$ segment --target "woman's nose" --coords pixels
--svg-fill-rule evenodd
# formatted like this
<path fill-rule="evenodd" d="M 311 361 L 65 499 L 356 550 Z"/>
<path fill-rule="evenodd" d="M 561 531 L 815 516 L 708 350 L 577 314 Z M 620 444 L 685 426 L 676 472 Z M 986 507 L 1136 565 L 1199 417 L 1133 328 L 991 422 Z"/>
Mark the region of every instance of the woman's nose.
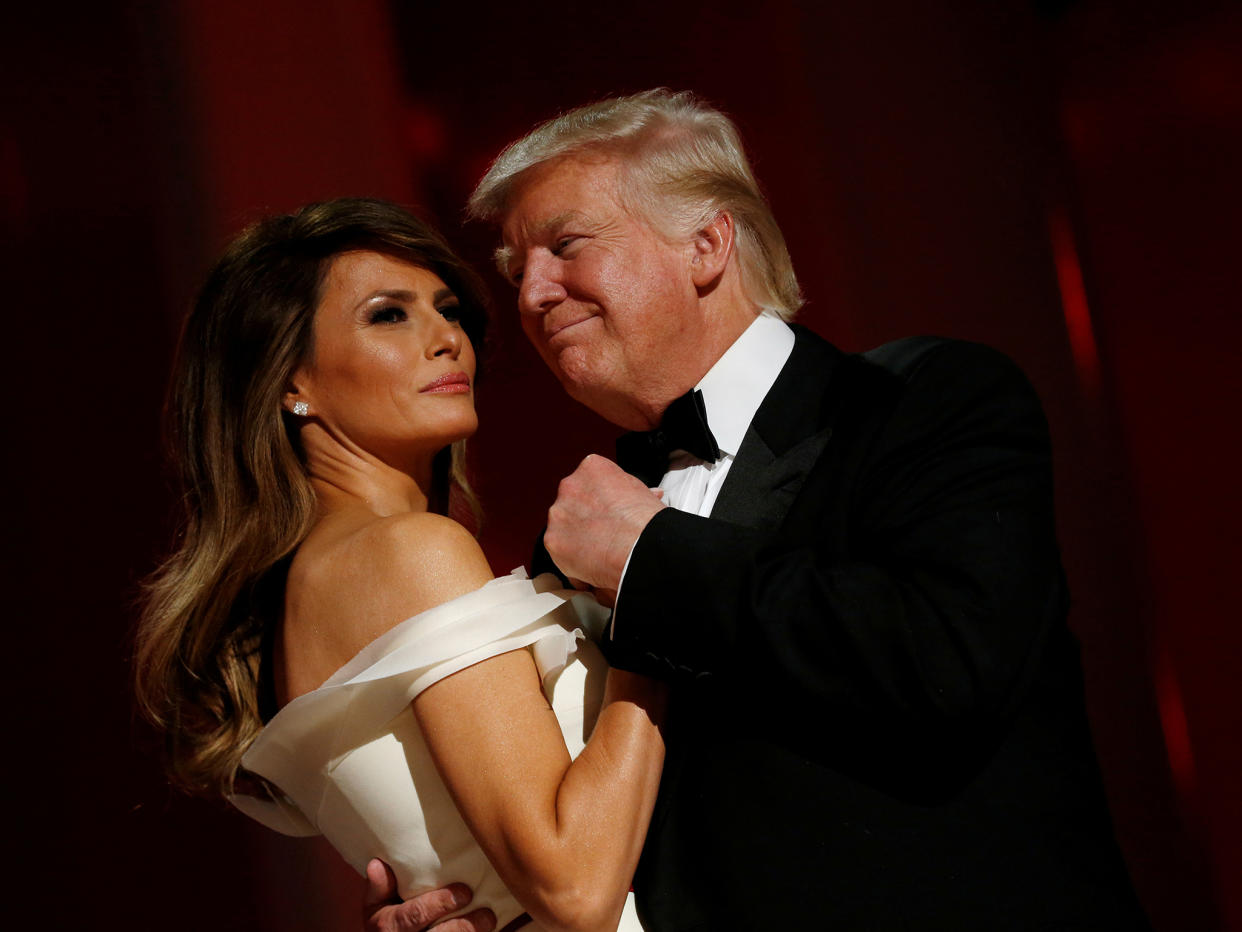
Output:
<path fill-rule="evenodd" d="M 466 338 L 464 333 L 458 325 L 437 314 L 438 323 L 432 340 L 428 342 L 427 353 L 428 359 L 444 355 L 456 360 L 462 350 L 462 343 Z"/>

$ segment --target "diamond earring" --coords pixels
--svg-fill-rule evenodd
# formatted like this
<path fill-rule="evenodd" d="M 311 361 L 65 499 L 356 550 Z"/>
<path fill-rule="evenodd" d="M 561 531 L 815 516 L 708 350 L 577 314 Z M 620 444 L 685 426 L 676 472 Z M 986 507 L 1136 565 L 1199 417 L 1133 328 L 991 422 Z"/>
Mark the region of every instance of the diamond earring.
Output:
<path fill-rule="evenodd" d="M 307 402 L 303 401 L 296 401 L 293 405 L 293 413 L 298 416 L 306 417 L 309 413 L 309 406 Z"/>

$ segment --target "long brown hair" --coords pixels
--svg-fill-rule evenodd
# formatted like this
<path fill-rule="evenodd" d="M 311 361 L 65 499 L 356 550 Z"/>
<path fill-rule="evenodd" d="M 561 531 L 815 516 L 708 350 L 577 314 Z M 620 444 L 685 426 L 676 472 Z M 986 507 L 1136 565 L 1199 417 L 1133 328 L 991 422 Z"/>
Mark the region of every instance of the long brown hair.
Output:
<path fill-rule="evenodd" d="M 185 323 L 170 388 L 167 433 L 180 490 L 183 522 L 172 553 L 145 584 L 145 602 L 135 637 L 135 691 L 138 708 L 166 737 L 170 776 L 185 790 L 206 795 L 231 792 L 242 754 L 261 728 L 258 693 L 260 643 L 279 617 L 288 560 L 313 525 L 316 503 L 302 460 L 295 422 L 280 405 L 295 370 L 312 356 L 314 316 L 331 259 L 344 252 L 364 248 L 400 258 L 436 273 L 462 302 L 462 324 L 475 347 L 481 347 L 486 323 L 484 291 L 477 278 L 434 230 L 398 206 L 375 199 L 347 198 L 309 205 L 293 213 L 264 219 L 238 236 L 212 270 Z M 436 457 L 430 507 L 446 512 L 452 491 L 478 515 L 464 472 L 464 441 Z"/>

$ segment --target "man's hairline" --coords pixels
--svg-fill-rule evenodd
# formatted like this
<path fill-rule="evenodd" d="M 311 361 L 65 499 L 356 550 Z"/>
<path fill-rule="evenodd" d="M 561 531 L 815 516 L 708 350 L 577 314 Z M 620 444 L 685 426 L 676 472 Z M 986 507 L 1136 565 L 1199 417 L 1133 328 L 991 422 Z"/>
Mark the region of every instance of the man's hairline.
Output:
<path fill-rule="evenodd" d="M 641 204 L 654 200 L 635 193 L 638 188 L 651 186 L 639 181 L 629 169 L 630 159 L 601 145 L 588 145 L 557 154 L 532 164 L 508 178 L 504 186 L 505 194 L 501 206 L 491 212 L 488 218 L 497 229 L 502 229 L 512 208 L 511 204 L 524 176 L 544 167 L 574 159 L 601 164 L 614 164 L 618 167 L 617 190 L 617 203 L 628 216 L 643 223 L 662 239 L 672 242 L 677 238 L 656 220 L 661 211 L 646 211 Z M 493 251 L 493 261 L 500 275 L 512 284 L 508 268 L 515 251 L 503 243 Z M 568 210 L 540 224 L 540 228 L 556 226 L 580 211 Z"/>

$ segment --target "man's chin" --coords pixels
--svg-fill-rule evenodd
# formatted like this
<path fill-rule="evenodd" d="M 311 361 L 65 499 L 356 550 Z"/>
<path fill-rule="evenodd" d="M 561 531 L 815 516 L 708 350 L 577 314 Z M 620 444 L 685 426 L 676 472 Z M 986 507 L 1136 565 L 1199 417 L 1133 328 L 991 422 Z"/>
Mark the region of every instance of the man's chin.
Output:
<path fill-rule="evenodd" d="M 605 393 L 605 388 L 599 377 L 599 369 L 580 347 L 570 347 L 554 355 L 547 360 L 550 368 L 567 395 L 585 405 L 592 408 L 591 398 Z"/>

